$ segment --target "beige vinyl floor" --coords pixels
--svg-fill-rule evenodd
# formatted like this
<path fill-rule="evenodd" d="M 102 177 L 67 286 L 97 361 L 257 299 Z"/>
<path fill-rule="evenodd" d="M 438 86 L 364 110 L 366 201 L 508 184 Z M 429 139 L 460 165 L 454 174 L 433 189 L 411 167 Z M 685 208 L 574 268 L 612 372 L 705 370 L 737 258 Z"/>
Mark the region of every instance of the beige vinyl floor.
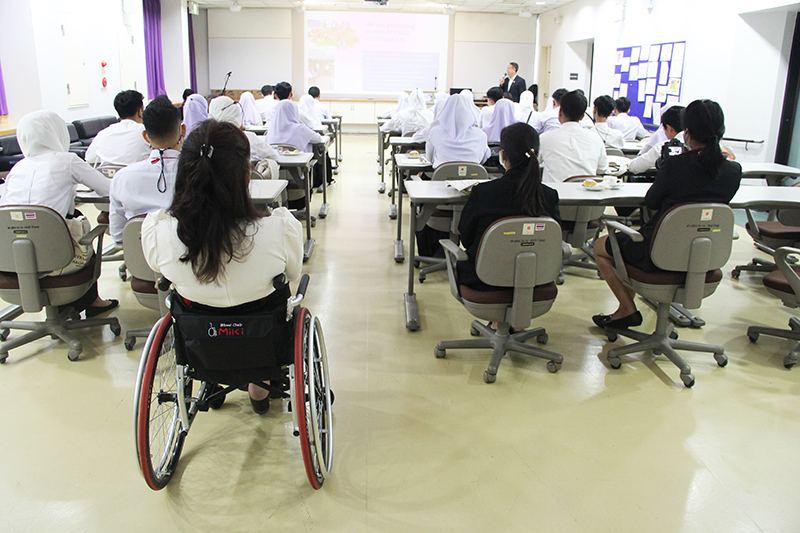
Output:
<path fill-rule="evenodd" d="M 377 192 L 375 135 L 345 135 L 340 175 L 329 193 L 330 214 L 315 227 L 316 249 L 303 270 L 312 276 L 306 305 L 324 322 L 335 400 L 335 443 L 333 473 L 318 492 L 306 480 L 298 440 L 291 435 L 291 416 L 278 400 L 262 418 L 252 413 L 245 393 L 233 393 L 220 411 L 201 413 L 190 431 L 175 478 L 162 492 L 151 492 L 138 472 L 132 437 L 132 397 L 140 351 L 128 352 L 106 327 L 81 334 L 85 352 L 78 362 L 68 362 L 65 345 L 48 339 L 14 350 L 0 370 L 0 532 L 144 531 L 497 532 L 800 532 L 800 459 L 800 368 L 785 370 L 781 362 L 793 343 L 765 336 L 752 345 L 744 334 L 749 323 L 784 327 L 794 312 L 763 290 L 758 274 L 731 281 L 729 271 L 755 254 L 743 228 L 721 286 L 699 312 L 709 323 L 700 330 L 680 329 L 681 338 L 723 344 L 731 364 L 721 369 L 708 354 L 687 354 L 698 383 L 685 389 L 673 364 L 649 354 L 624 358 L 621 370 L 612 370 L 605 361 L 609 343 L 590 321 L 591 314 L 613 311 L 612 295 L 594 273 L 570 271 L 551 312 L 535 321 L 550 333 L 548 348 L 564 355 L 562 370 L 550 375 L 542 361 L 515 354 L 504 359 L 494 385 L 482 382 L 489 351 L 449 351 L 446 360 L 433 358 L 436 341 L 469 337 L 470 317 L 450 295 L 445 273 L 432 274 L 418 289 L 422 329 L 411 333 L 404 326 L 403 298 L 407 268 L 393 261 L 394 222 L 388 218 L 388 197 Z M 117 314 L 124 329 L 150 326 L 158 315 L 139 306 L 113 264 L 106 263 L 100 285 L 101 295 L 122 300 Z M 654 327 L 655 314 L 642 304 L 645 328 Z"/>

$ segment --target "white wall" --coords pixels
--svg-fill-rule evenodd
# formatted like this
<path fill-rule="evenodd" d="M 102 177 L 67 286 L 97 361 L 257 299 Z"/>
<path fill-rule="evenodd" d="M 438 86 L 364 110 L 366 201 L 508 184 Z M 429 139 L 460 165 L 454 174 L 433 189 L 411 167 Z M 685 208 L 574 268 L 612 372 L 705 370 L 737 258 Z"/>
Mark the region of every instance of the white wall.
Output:
<path fill-rule="evenodd" d="M 658 0 L 652 10 L 645 9 L 643 2 L 628 0 L 622 22 L 619 0 L 579 0 L 540 16 L 540 46 L 553 45 L 551 87 L 541 89 L 547 93 L 561 86 L 571 89 L 581 87 L 580 82 L 569 82 L 570 54 L 568 42 L 586 39 L 595 40 L 593 97 L 612 92 L 616 47 L 686 40 L 686 54 L 681 99 L 685 104 L 699 98 L 708 98 L 718 101 L 726 114 L 727 136 L 767 141 L 762 147 L 732 145 L 741 160 L 772 161 L 774 157 L 795 15 L 785 8 L 740 15 L 740 11 L 753 11 L 753 4 L 744 0 Z M 776 0 L 766 0 L 758 4 L 770 7 L 797 4 Z M 556 23 L 556 17 L 562 17 L 562 23 Z"/>
<path fill-rule="evenodd" d="M 192 16 L 193 28 L 195 43 L 196 72 L 197 80 L 197 91 L 199 94 L 206 95 L 210 94 L 208 60 L 208 14 L 207 10 L 201 9 L 197 16 Z"/>
<path fill-rule="evenodd" d="M 190 68 L 188 46 L 188 16 L 186 0 L 161 0 L 161 24 L 162 46 L 162 57 L 166 92 L 172 101 L 181 101 L 183 91 L 190 86 Z"/>
<path fill-rule="evenodd" d="M 38 70 L 30 66 L 37 64 L 34 37 L 31 31 L 32 25 L 30 0 L 0 1 L 0 21 L 13 21 L 13 23 L 4 23 L 0 36 L 0 63 L 3 71 L 4 85 L 9 112 L 8 118 L 11 123 L 16 123 L 25 114 L 42 108 L 42 104 Z"/>

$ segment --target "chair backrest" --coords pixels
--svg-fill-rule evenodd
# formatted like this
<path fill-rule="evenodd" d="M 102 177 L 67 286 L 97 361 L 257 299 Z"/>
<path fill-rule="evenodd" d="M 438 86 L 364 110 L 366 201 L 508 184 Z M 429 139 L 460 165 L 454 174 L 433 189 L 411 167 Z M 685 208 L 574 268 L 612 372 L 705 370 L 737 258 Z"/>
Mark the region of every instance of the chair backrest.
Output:
<path fill-rule="evenodd" d="M 79 142 L 79 138 L 80 139 L 78 134 L 77 129 L 74 124 L 68 122 L 67 126 L 70 142 L 71 143 Z"/>
<path fill-rule="evenodd" d="M 621 149 L 610 147 L 606 147 L 606 154 L 609 156 L 617 156 L 624 157 L 625 155 L 622 151 Z"/>
<path fill-rule="evenodd" d="M 777 220 L 783 224 L 787 226 L 800 227 L 800 209 L 782 209 L 777 211 Z"/>
<path fill-rule="evenodd" d="M 123 249 L 125 264 L 128 271 L 131 275 L 137 278 L 148 281 L 156 281 L 157 277 L 156 273 L 150 268 L 145 259 L 141 243 L 141 229 L 145 214 L 131 219 L 126 224 L 123 230 Z"/>
<path fill-rule="evenodd" d="M 488 174 L 485 168 L 479 164 L 467 162 L 452 162 L 440 165 L 434 172 L 432 178 L 433 181 L 457 180 L 468 179 L 488 179 Z"/>
<path fill-rule="evenodd" d="M 22 154 L 16 135 L 10 135 L 0 136 L 0 155 L 5 156 L 13 156 Z"/>
<path fill-rule="evenodd" d="M 665 271 L 686 272 L 684 307 L 691 309 L 698 308 L 702 300 L 706 275 L 708 271 L 720 268 L 726 264 L 730 256 L 733 238 L 734 220 L 733 212 L 728 205 L 716 203 L 694 203 L 675 206 L 662 216 L 655 229 L 651 244 L 651 258 L 655 266 Z"/>

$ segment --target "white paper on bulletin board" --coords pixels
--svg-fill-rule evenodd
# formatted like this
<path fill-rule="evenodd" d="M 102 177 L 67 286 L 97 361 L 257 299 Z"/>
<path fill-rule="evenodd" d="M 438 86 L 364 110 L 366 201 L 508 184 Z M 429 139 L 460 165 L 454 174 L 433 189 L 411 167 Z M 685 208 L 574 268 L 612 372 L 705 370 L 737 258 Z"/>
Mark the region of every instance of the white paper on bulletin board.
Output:
<path fill-rule="evenodd" d="M 667 93 L 667 86 L 658 86 L 656 92 L 655 98 L 655 102 L 664 103 L 666 102 L 668 94 Z"/>
<path fill-rule="evenodd" d="M 632 47 L 631 58 L 631 63 L 638 63 L 640 60 L 641 47 L 634 47 L 633 49 Z"/>
<path fill-rule="evenodd" d="M 618 98 L 621 97 L 627 97 L 628 95 L 628 84 L 624 83 L 623 82 L 620 86 L 619 90 L 619 94 Z"/>
<path fill-rule="evenodd" d="M 669 76 L 670 64 L 665 61 L 661 63 L 659 75 L 659 85 L 666 85 Z"/>
<path fill-rule="evenodd" d="M 673 61 L 671 64 L 670 73 L 669 78 L 679 78 L 682 76 L 683 62 L 681 61 Z"/>
<path fill-rule="evenodd" d="M 624 57 L 624 52 L 622 51 L 617 51 L 616 60 L 616 65 L 621 65 Z"/>
<path fill-rule="evenodd" d="M 619 98 L 620 96 L 620 92 L 618 89 L 613 91 L 613 97 L 615 100 Z"/>
<path fill-rule="evenodd" d="M 658 125 L 661 121 L 661 104 L 656 102 L 654 102 L 652 106 L 652 115 L 653 123 Z"/>
<path fill-rule="evenodd" d="M 685 48 L 685 43 L 676 43 L 673 48 L 672 61 L 678 61 L 682 62 L 684 60 Z"/>
<path fill-rule="evenodd" d="M 642 102 L 645 100 L 645 88 L 646 84 L 644 81 L 640 81 L 638 85 L 638 90 L 637 101 Z"/>
<path fill-rule="evenodd" d="M 667 97 L 667 105 L 671 106 L 679 104 L 679 98 L 676 96 L 671 95 Z"/>
<path fill-rule="evenodd" d="M 643 118 L 651 119 L 652 117 L 653 97 L 649 95 L 647 95 L 645 101 L 645 105 L 643 113 Z"/>
<path fill-rule="evenodd" d="M 630 58 L 625 57 L 627 58 L 623 58 L 623 61 L 621 67 L 621 72 L 629 72 L 630 68 Z"/>
<path fill-rule="evenodd" d="M 634 80 L 638 79 L 638 75 L 639 67 L 637 64 L 634 64 L 630 66 L 629 76 L 629 80 Z"/>
<path fill-rule="evenodd" d="M 658 75 L 658 61 L 648 62 L 647 77 L 648 78 L 656 78 Z"/>
<path fill-rule="evenodd" d="M 667 87 L 667 95 L 680 95 L 681 80 L 680 78 L 670 78 Z"/>
<path fill-rule="evenodd" d="M 649 52 L 649 61 L 652 62 L 656 62 L 659 60 L 660 52 L 660 45 L 651 45 Z"/>
<path fill-rule="evenodd" d="M 660 57 L 660 61 L 670 61 L 671 59 L 673 48 L 673 44 L 666 44 L 662 46 Z"/>
<path fill-rule="evenodd" d="M 645 93 L 648 95 L 655 95 L 656 91 L 656 79 L 651 78 L 646 81 L 646 88 Z"/>
<path fill-rule="evenodd" d="M 642 45 L 640 53 L 639 62 L 647 62 L 649 59 L 649 51 L 650 45 Z"/>
<path fill-rule="evenodd" d="M 614 84 L 614 88 L 619 88 L 621 83 L 621 74 L 615 74 Z"/>

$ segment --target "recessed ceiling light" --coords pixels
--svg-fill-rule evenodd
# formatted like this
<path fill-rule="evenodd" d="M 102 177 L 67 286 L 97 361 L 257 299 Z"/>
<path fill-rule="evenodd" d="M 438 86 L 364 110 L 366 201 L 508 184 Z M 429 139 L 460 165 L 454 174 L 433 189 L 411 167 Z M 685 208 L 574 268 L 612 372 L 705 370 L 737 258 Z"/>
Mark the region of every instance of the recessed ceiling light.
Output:
<path fill-rule="evenodd" d="M 240 12 L 242 8 L 238 3 L 234 2 L 230 7 L 230 11 L 235 12 Z"/>

